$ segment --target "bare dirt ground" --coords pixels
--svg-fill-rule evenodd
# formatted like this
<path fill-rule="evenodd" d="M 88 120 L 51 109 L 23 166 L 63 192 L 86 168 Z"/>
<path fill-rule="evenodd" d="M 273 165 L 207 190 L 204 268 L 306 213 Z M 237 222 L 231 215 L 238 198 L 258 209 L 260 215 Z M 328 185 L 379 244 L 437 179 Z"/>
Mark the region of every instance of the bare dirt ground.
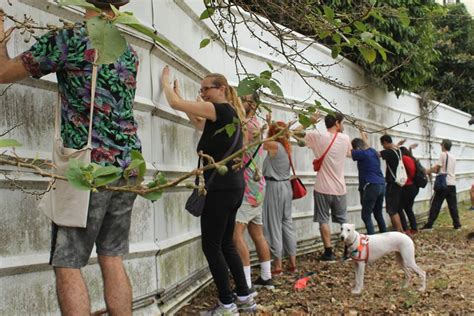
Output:
<path fill-rule="evenodd" d="M 299 272 L 295 274 L 285 274 L 275 279 L 276 290 L 259 290 L 256 300 L 258 304 L 258 315 L 271 315 L 338 314 L 353 315 L 364 314 L 420 314 L 437 315 L 441 314 L 474 315 L 474 240 L 469 241 L 467 237 L 469 233 L 474 232 L 474 211 L 468 211 L 468 204 L 460 204 L 461 221 L 463 226 L 461 230 L 454 230 L 449 216 L 446 211 L 442 212 L 432 232 L 420 232 L 413 237 L 416 248 L 416 259 L 419 266 L 427 272 L 427 290 L 422 293 L 415 291 L 419 284 L 418 276 L 414 276 L 413 285 L 404 290 L 400 288 L 404 276 L 394 259 L 394 255 L 386 256 L 367 268 L 365 275 L 365 287 L 361 296 L 353 296 L 350 291 L 355 281 L 352 262 L 320 263 L 317 259 L 318 253 L 305 255 L 297 258 Z M 193 315 L 216 305 L 216 289 L 212 283 L 187 305 L 177 313 L 181 315 Z M 309 278 L 306 289 L 295 291 L 294 284 L 300 278 L 306 276 L 313 273 Z M 255 274 L 254 279 L 258 276 L 259 269 L 253 268 Z"/>

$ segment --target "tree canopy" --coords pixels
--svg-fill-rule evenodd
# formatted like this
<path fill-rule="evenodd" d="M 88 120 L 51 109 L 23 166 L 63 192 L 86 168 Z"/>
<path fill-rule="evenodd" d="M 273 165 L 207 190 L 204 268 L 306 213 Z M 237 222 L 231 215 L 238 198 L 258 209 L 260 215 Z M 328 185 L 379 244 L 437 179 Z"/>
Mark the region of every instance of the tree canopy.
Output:
<path fill-rule="evenodd" d="M 435 22 L 438 32 L 438 40 L 434 48 L 440 52 L 440 59 L 435 64 L 436 70 L 431 80 L 426 83 L 424 89 L 430 89 L 434 99 L 442 101 L 447 104 L 467 112 L 474 114 L 474 47 L 474 21 L 463 4 L 455 4 L 447 6 L 447 13 Z"/>

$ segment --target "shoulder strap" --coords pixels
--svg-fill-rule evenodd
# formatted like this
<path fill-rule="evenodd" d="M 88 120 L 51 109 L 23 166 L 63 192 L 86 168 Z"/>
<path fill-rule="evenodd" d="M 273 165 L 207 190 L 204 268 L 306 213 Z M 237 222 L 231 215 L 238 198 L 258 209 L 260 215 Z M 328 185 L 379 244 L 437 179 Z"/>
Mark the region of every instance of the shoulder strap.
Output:
<path fill-rule="evenodd" d="M 396 176 L 392 169 L 391 168 L 388 162 L 388 161 L 386 162 L 387 168 L 392 176 L 394 180 L 396 180 Z M 401 163 L 403 163 L 403 161 L 401 161 L 401 156 L 399 156 L 398 152 L 392 148 L 391 150 L 396 154 L 399 161 L 399 165 Z"/>
<path fill-rule="evenodd" d="M 97 79 L 97 66 L 96 62 L 98 57 L 98 54 L 96 50 L 93 64 L 91 88 L 90 103 L 89 121 L 88 138 L 86 148 L 92 148 L 92 136 L 93 120 L 93 116 L 95 104 L 95 95 Z M 55 138 L 58 139 L 60 138 L 61 120 L 61 97 L 58 92 L 58 100 L 55 113 Z"/>
<path fill-rule="evenodd" d="M 293 174 L 294 175 L 296 176 L 295 170 L 293 165 L 291 156 L 289 153 L 288 156 L 290 164 Z"/>
<path fill-rule="evenodd" d="M 445 169 L 445 173 L 448 173 L 447 169 L 448 163 L 448 158 L 449 156 L 447 152 L 446 153 L 446 158 Z"/>
<path fill-rule="evenodd" d="M 245 168 L 248 168 L 254 159 L 257 154 L 259 150 L 262 145 L 263 144 L 259 144 L 257 148 L 248 162 L 246 163 Z"/>
<path fill-rule="evenodd" d="M 325 157 L 335 141 L 336 138 L 338 134 L 338 132 L 336 132 L 331 142 L 323 154 L 319 159 L 324 160 Z"/>

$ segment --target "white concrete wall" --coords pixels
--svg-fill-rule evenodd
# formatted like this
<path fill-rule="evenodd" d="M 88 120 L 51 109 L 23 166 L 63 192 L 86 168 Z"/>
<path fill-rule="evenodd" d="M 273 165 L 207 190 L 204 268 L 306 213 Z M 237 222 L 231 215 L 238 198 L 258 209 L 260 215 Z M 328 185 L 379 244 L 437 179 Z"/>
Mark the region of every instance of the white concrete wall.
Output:
<path fill-rule="evenodd" d="M 170 108 L 164 100 L 159 87 L 159 75 L 163 66 L 168 63 L 182 86 L 185 97 L 194 98 L 198 92 L 200 78 L 209 71 L 224 73 L 234 85 L 238 82 L 233 61 L 227 56 L 221 43 L 212 43 L 204 49 L 199 49 L 199 41 L 214 34 L 208 20 L 204 23 L 197 18 L 203 9 L 202 1 L 160 0 L 135 0 L 125 9 L 133 12 L 145 23 L 156 26 L 160 33 L 174 43 L 181 51 L 173 52 L 153 47 L 148 40 L 127 30 L 128 38 L 141 57 L 135 111 L 144 150 L 151 174 L 155 168 L 174 178 L 191 169 L 196 165 L 195 148 L 200 134 L 193 129 L 184 115 Z M 182 185 L 169 191 L 161 200 L 153 204 L 139 198 L 134 207 L 131 237 L 131 254 L 127 257 L 126 264 L 133 285 L 134 297 L 143 296 L 164 288 L 163 301 L 140 310 L 139 314 L 146 314 L 171 311 L 209 279 L 204 258 L 200 249 L 199 220 L 185 213 L 184 203 L 189 193 Z M 47 220 L 36 211 L 37 202 L 34 197 L 9 189 L 9 182 L 0 176 L 0 315 L 41 314 L 59 314 L 54 291 L 54 277 L 48 262 L 50 229 Z M 0 132 L 18 123 L 24 123 L 9 135 L 25 145 L 17 152 L 23 156 L 49 158 L 53 133 L 53 108 L 56 98 L 54 75 L 40 80 L 25 80 L 11 87 L 0 99 Z M 330 100 L 334 100 L 341 111 L 353 115 L 374 129 L 390 126 L 398 121 L 415 117 L 419 112 L 417 95 L 405 95 L 398 98 L 380 88 L 372 87 L 352 93 L 313 79 L 312 83 Z M 458 157 L 457 182 L 459 192 L 465 194 L 470 187 L 474 173 L 474 130 L 467 125 L 469 115 L 441 104 L 435 114 L 433 140 L 437 145 L 443 137 L 454 141 L 452 152 Z M 58 8 L 50 1 L 18 0 L 10 8 L 5 0 L 0 0 L 0 6 L 17 16 L 27 13 L 40 23 L 58 23 L 58 17 L 74 20 L 81 18 L 77 13 Z M 240 55 L 247 67 L 256 73 L 266 68 L 266 62 L 285 66 L 285 61 L 274 55 L 249 36 L 247 30 L 239 29 Z M 313 239 L 319 235 L 318 226 L 312 222 L 312 193 L 307 197 L 294 203 L 295 226 L 301 252 L 314 249 Z M 307 99 L 310 93 L 295 73 L 287 67 L 275 76 L 280 80 L 285 95 L 289 100 L 300 101 Z M 362 226 L 357 188 L 357 171 L 355 163 L 347 159 L 346 174 L 350 220 Z M 414 153 L 423 159 L 425 165 L 429 164 L 420 122 L 416 120 L 408 124 L 398 126 L 391 131 L 396 140 L 403 137 L 422 144 Z M 362 85 L 365 81 L 362 70 L 351 62 L 343 61 L 336 66 L 324 70 L 327 74 L 347 83 Z M 94 257 L 85 272 L 92 298 L 93 310 L 103 308 L 100 273 Z M 309 187 L 314 183 L 311 151 L 294 146 L 294 158 L 297 171 Z M 20 183 L 32 191 L 45 188 L 46 180 L 0 165 L 0 170 L 20 177 Z M 318 45 L 306 50 L 307 57 L 322 63 L 333 63 L 328 50 Z M 429 186 L 418 194 L 416 211 L 420 214 L 425 213 L 431 190 Z M 295 116 L 286 106 L 272 104 L 275 119 L 291 120 Z M 10 54 L 18 54 L 29 46 L 16 34 L 8 47 Z M 357 136 L 356 130 L 348 125 L 345 130 L 352 137 Z M 378 148 L 378 135 L 373 134 L 370 141 Z M 439 146 L 435 145 L 431 155 L 436 158 L 439 154 Z M 301 67 L 301 71 L 312 73 L 311 69 Z"/>

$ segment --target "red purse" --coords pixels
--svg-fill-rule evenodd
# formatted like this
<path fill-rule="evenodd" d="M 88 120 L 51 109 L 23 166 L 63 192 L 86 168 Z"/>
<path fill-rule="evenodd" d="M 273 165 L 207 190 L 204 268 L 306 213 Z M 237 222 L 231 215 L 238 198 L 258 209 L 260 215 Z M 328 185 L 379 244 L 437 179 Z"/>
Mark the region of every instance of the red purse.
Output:
<path fill-rule="evenodd" d="M 292 161 L 291 156 L 287 156 L 289 157 L 290 165 L 292 169 L 293 175 L 290 181 L 292 187 L 293 195 L 293 200 L 302 198 L 303 197 L 307 194 L 307 192 L 306 188 L 302 182 L 301 179 L 296 176 L 294 167 Z"/>
<path fill-rule="evenodd" d="M 332 146 L 338 134 L 338 132 L 336 132 L 330 144 L 325 151 L 322 156 L 318 158 L 313 160 L 313 170 L 317 172 L 318 171 L 319 171 L 321 167 L 325 157 L 328 152 Z"/>

